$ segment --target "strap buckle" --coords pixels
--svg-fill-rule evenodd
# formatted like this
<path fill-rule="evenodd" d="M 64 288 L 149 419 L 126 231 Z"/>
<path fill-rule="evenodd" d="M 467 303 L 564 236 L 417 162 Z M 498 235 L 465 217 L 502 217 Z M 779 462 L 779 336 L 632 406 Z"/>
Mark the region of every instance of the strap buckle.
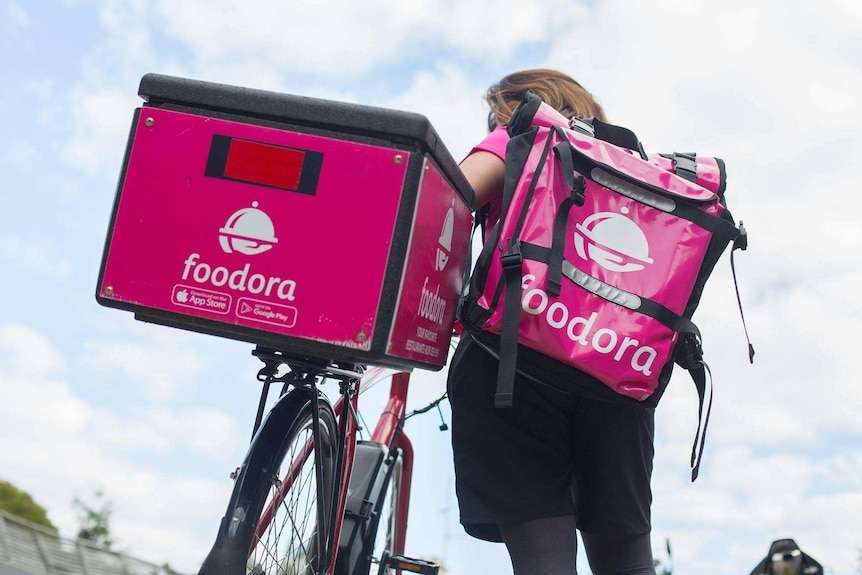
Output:
<path fill-rule="evenodd" d="M 573 203 L 578 207 L 582 207 L 585 203 L 586 179 L 582 176 L 578 176 L 575 180 L 573 188 L 571 190 Z"/>
<path fill-rule="evenodd" d="M 508 251 L 499 258 L 503 269 L 506 270 L 514 268 L 520 268 L 523 261 L 519 240 L 510 238 L 508 241 Z"/>
<path fill-rule="evenodd" d="M 747 232 L 744 226 L 742 221 L 740 221 L 738 229 L 739 233 L 736 237 L 733 242 L 733 250 L 739 249 L 743 251 L 747 250 L 748 244 L 748 239 Z"/>
<path fill-rule="evenodd" d="M 674 164 L 674 173 L 679 176 L 691 182 L 696 182 L 697 178 L 697 167 L 696 156 L 693 154 L 689 154 L 674 152 L 672 156 Z"/>
<path fill-rule="evenodd" d="M 684 333 L 682 338 L 675 362 L 685 369 L 690 370 L 703 364 L 703 351 L 702 344 L 699 337 L 692 333 Z"/>
<path fill-rule="evenodd" d="M 593 125 L 587 121 L 581 119 L 576 116 L 572 116 L 570 119 L 569 124 L 570 129 L 574 130 L 583 134 L 591 137 L 595 137 L 595 129 Z"/>

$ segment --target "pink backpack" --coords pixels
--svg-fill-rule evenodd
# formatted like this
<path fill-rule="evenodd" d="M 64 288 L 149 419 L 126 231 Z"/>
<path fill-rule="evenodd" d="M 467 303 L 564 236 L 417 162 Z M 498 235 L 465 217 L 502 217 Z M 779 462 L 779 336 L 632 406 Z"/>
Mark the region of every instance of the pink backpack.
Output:
<path fill-rule="evenodd" d="M 507 127 L 510 138 L 506 151 L 502 216 L 489 234 L 473 271 L 460 313 L 466 330 L 482 347 L 500 359 L 495 405 L 512 406 L 515 372 L 544 383 L 598 397 L 656 406 L 668 382 L 675 362 L 690 371 L 700 397 L 700 422 L 692 454 L 692 481 L 696 478 L 702 453 L 712 394 L 704 416 L 708 366 L 703 362 L 700 332 L 691 319 L 711 271 L 729 242 L 736 249 L 747 249 L 747 236 L 741 223 L 738 228 L 724 203 L 725 173 L 722 160 L 685 154 L 647 156 L 631 131 L 597 121 L 568 120 L 533 94 L 527 94 Z"/>

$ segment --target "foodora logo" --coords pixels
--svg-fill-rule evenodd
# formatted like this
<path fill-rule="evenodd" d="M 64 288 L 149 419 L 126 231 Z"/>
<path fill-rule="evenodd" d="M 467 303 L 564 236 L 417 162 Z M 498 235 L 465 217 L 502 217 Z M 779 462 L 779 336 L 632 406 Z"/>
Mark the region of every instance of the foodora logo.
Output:
<path fill-rule="evenodd" d="M 577 252 L 582 259 L 594 262 L 608 270 L 616 272 L 631 272 L 643 270 L 645 266 L 653 263 L 653 259 L 649 257 L 649 244 L 645 234 L 634 221 L 624 215 L 629 213 L 629 208 L 622 208 L 622 214 L 610 212 L 602 212 L 591 215 L 583 223 L 577 224 L 574 239 Z"/>
<path fill-rule="evenodd" d="M 275 295 L 278 299 L 293 301 L 295 297 L 296 282 L 292 280 L 278 277 L 268 277 L 258 273 L 252 273 L 249 262 L 241 268 L 231 270 L 224 266 L 213 266 L 201 261 L 200 253 L 191 253 L 184 262 L 182 279 L 187 280 L 191 279 L 200 284 L 210 284 L 216 287 L 225 286 L 233 290 L 268 296 Z"/>
<path fill-rule="evenodd" d="M 649 346 L 643 345 L 637 340 L 625 335 L 621 335 L 606 326 L 597 329 L 596 322 L 599 316 L 598 312 L 592 312 L 587 318 L 574 315 L 562 301 L 551 302 L 546 292 L 538 288 L 528 289 L 536 278 L 533 274 L 524 275 L 522 286 L 524 290 L 521 303 L 522 309 L 528 314 L 539 316 L 552 328 L 565 331 L 566 336 L 572 341 L 584 346 L 589 346 L 598 353 L 612 357 L 617 363 L 629 362 L 632 370 L 648 376 L 652 375 L 652 367 L 657 355 L 656 350 Z"/>

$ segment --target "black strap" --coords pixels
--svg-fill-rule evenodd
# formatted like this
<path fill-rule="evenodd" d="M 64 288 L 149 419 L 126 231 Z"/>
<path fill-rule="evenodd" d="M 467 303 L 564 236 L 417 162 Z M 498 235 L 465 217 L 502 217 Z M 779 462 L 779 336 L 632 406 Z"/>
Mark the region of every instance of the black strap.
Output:
<path fill-rule="evenodd" d="M 585 202 L 585 195 L 586 183 L 582 176 L 575 176 L 571 152 L 571 147 L 559 128 L 555 128 L 564 140 L 554 147 L 554 153 L 559 160 L 569 194 L 561 203 L 555 216 L 551 249 L 548 264 L 548 270 L 545 289 L 551 295 L 559 297 L 562 283 L 562 266 L 568 217 L 572 205 L 583 206 Z"/>
<path fill-rule="evenodd" d="M 575 192 L 578 186 L 578 179 L 583 179 L 580 176 L 576 178 L 573 158 L 573 147 L 570 143 L 564 131 L 559 127 L 554 127 L 553 131 L 560 137 L 561 141 L 554 146 L 554 153 L 560 162 L 567 187 L 571 192 Z M 577 205 L 583 205 L 585 199 L 582 197 Z"/>
<path fill-rule="evenodd" d="M 726 188 L 727 177 L 726 170 L 726 166 L 724 161 L 720 158 L 714 158 L 718 167 L 719 171 L 719 188 L 717 194 L 723 199 Z"/>
<path fill-rule="evenodd" d="M 473 229 L 471 233 L 471 237 L 474 235 L 477 228 L 481 228 L 483 244 L 487 234 L 487 220 L 490 210 L 490 203 L 485 203 L 482 207 L 475 211 Z"/>
<path fill-rule="evenodd" d="M 698 422 L 698 426 L 692 450 L 691 461 L 691 470 L 692 468 L 691 481 L 693 482 L 697 479 L 702 460 L 706 437 L 707 428 L 711 411 L 713 396 L 713 389 L 711 372 L 708 366 L 705 362 L 701 361 L 699 367 L 689 370 L 689 374 L 694 382 L 698 392 L 699 401 Z M 704 413 L 705 397 L 708 389 L 709 393 L 709 399 Z"/>
<path fill-rule="evenodd" d="M 537 183 L 546 163 L 548 155 L 550 151 L 552 139 L 552 133 L 549 130 L 543 150 L 537 164 L 522 206 L 521 212 L 512 233 L 512 239 L 517 240 L 525 222 L 527 214 L 530 208 Z M 506 182 L 513 182 L 508 186 L 504 186 L 504 201 L 502 214 L 506 214 L 510 208 L 516 186 L 523 168 L 519 166 L 517 173 L 505 173 Z M 509 145 L 507 145 L 507 164 L 506 168 L 508 171 L 508 165 L 515 165 L 515 162 L 509 162 Z M 516 150 L 513 155 L 518 153 L 523 154 L 525 149 Z M 529 158 L 529 150 L 526 155 L 524 162 Z M 510 145 L 516 140 L 510 140 Z M 530 146 L 532 146 L 532 141 L 530 141 Z"/>
<path fill-rule="evenodd" d="M 469 290 L 472 276 L 473 258 L 473 243 L 476 231 L 481 228 L 482 232 L 482 241 L 484 246 L 486 234 L 486 220 L 489 210 L 490 205 L 487 203 L 474 213 L 474 220 L 470 237 L 468 243 L 466 263 L 462 277 L 461 292 L 456 308 L 456 319 L 462 319 L 462 312 L 466 299 L 469 295 Z"/>
<path fill-rule="evenodd" d="M 606 123 L 593 117 L 590 121 L 593 127 L 594 133 L 596 138 L 618 146 L 638 152 L 642 159 L 649 160 L 644 150 L 642 144 L 634 132 L 626 128 Z"/>
<path fill-rule="evenodd" d="M 517 362 L 518 338 L 522 276 L 522 256 L 520 250 L 520 243 L 516 240 L 509 240 L 509 249 L 501 258 L 505 288 L 500 338 L 500 358 L 498 370 L 497 386 L 495 394 L 495 407 L 500 408 L 512 407 L 515 375 Z"/>
<path fill-rule="evenodd" d="M 738 285 L 734 259 L 734 252 L 738 249 L 742 251 L 747 250 L 748 242 L 747 231 L 740 220 L 739 229 L 739 234 L 734 241 L 730 256 L 730 260 L 733 280 L 737 299 L 741 318 L 748 347 L 748 353 L 750 362 L 752 365 L 755 352 L 749 336 L 744 316 Z"/>
<path fill-rule="evenodd" d="M 577 194 L 583 198 L 583 189 L 586 189 L 581 177 L 581 190 L 572 190 L 571 195 L 565 198 L 559 207 L 555 217 L 552 242 L 548 272 L 546 278 L 546 290 L 550 295 L 559 296 L 561 287 L 562 273 L 562 266 L 568 216 L 573 205 L 583 205 L 583 199 L 578 204 Z"/>
<path fill-rule="evenodd" d="M 530 132 L 518 135 L 510 139 L 506 148 L 506 153 L 503 198 L 501 218 L 505 218 L 509 212 L 520 177 L 530 154 L 537 134 L 537 129 Z M 549 133 L 538 165 L 532 179 L 521 209 L 515 228 L 509 241 L 517 240 L 526 218 L 538 180 L 550 149 L 551 138 Z M 503 291 L 503 283 L 499 281 L 492 302 L 492 307 L 496 309 Z M 502 257 L 505 246 L 500 242 L 499 249 Z M 494 242 L 498 241 L 499 236 L 494 236 Z M 497 232 L 502 228 L 498 227 Z"/>
<path fill-rule="evenodd" d="M 530 128 L 535 115 L 543 101 L 539 96 L 530 92 L 525 92 L 519 105 L 506 125 L 507 133 L 512 137 L 524 132 Z"/>
<path fill-rule="evenodd" d="M 698 476 L 703 454 L 709 418 L 711 412 L 713 391 L 712 378 L 709 368 L 703 359 L 703 353 L 700 336 L 692 334 L 683 334 L 679 342 L 674 358 L 676 363 L 687 370 L 693 381 L 697 390 L 699 400 L 698 415 L 698 426 L 692 448 L 691 461 L 692 475 L 690 481 L 694 482 Z M 708 402 L 706 401 L 707 391 L 709 396 Z"/>
<path fill-rule="evenodd" d="M 522 209 L 508 244 L 508 250 L 501 255 L 501 264 L 503 271 L 503 281 L 498 285 L 493 304 L 497 305 L 503 285 L 505 286 L 500 342 L 501 361 L 498 370 L 498 380 L 495 401 L 495 407 L 511 407 L 513 403 L 514 380 L 517 360 L 522 274 L 520 244 L 518 237 L 523 227 L 536 185 L 549 153 L 552 138 L 550 131 L 526 195 Z M 507 147 L 505 167 L 506 171 L 505 178 L 502 214 L 506 214 L 510 207 L 523 165 L 529 157 L 528 143 L 532 147 L 532 139 L 526 140 L 527 135 L 523 134 L 511 139 Z"/>

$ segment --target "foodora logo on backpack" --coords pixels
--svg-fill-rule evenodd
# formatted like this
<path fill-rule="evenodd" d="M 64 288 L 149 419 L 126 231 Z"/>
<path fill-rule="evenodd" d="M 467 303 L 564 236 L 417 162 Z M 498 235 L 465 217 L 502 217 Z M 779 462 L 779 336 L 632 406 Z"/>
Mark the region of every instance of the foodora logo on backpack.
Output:
<path fill-rule="evenodd" d="M 598 312 L 593 312 L 586 318 L 574 315 L 562 301 L 550 302 L 546 292 L 538 288 L 527 289 L 536 278 L 533 274 L 523 276 L 522 286 L 524 290 L 521 303 L 522 309 L 529 314 L 541 317 L 553 329 L 564 330 L 570 340 L 584 346 L 590 346 L 598 353 L 611 356 L 617 362 L 630 362 L 631 369 L 647 376 L 652 375 L 652 367 L 657 355 L 656 350 L 649 346 L 641 346 L 638 340 L 625 335 L 621 336 L 614 330 L 606 327 L 597 329 L 595 324 L 598 317 Z"/>
<path fill-rule="evenodd" d="M 634 221 L 625 216 L 630 210 L 624 207 L 621 214 L 610 212 L 602 212 L 591 215 L 583 223 L 575 225 L 577 230 L 574 235 L 575 246 L 578 254 L 584 260 L 592 261 L 608 270 L 618 272 L 630 272 L 642 270 L 654 261 L 649 256 L 649 245 L 645 234 Z"/>

